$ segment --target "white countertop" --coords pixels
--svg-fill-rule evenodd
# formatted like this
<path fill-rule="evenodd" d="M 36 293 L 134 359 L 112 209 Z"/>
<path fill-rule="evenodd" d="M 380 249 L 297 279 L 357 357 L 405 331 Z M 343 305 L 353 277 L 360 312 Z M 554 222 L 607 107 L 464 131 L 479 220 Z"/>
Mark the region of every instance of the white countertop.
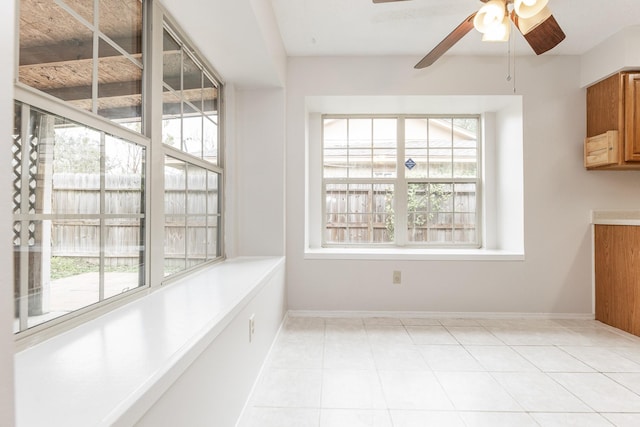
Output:
<path fill-rule="evenodd" d="M 592 211 L 592 223 L 595 225 L 627 225 L 640 226 L 640 210 L 627 210 L 625 211 Z"/>
<path fill-rule="evenodd" d="M 58 336 L 17 353 L 15 357 L 17 426 L 84 427 L 95 426 L 130 425 L 134 423 L 122 420 L 134 417 L 130 412 L 145 411 L 170 384 L 224 328 L 234 314 L 256 294 L 276 269 L 284 263 L 284 257 L 267 258 L 238 258 L 207 268 Z"/>

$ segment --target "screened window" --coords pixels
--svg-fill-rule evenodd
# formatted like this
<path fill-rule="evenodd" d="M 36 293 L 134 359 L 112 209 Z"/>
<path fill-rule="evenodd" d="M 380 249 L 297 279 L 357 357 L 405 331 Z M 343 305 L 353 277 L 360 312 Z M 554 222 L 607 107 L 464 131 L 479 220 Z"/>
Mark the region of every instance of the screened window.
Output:
<path fill-rule="evenodd" d="M 165 149 L 165 223 L 164 248 L 165 256 L 164 275 L 169 276 L 222 257 L 221 218 L 221 194 L 222 172 L 219 151 L 218 101 L 220 85 L 209 70 L 192 54 L 192 50 L 182 42 L 178 34 L 167 26 L 163 31 L 163 115 L 162 138 Z"/>
<path fill-rule="evenodd" d="M 450 117 L 406 116 L 383 117 L 379 116 L 323 116 L 323 137 L 324 245 L 392 245 L 476 247 L 480 245 L 478 196 L 480 188 L 479 116 Z"/>
<path fill-rule="evenodd" d="M 13 189 L 14 251 L 15 331 L 18 332 L 121 294 L 144 285 L 145 269 L 145 173 L 146 148 L 136 143 L 17 102 L 12 150 Z"/>

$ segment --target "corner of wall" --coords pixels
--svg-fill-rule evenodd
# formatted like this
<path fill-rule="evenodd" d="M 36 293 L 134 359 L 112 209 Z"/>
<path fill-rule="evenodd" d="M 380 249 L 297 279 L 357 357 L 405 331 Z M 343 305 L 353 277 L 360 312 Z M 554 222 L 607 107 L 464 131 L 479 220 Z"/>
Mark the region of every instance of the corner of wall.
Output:
<path fill-rule="evenodd" d="M 14 348 L 13 325 L 13 272 L 11 268 L 4 268 L 0 273 L 0 409 L 0 425 L 7 426 L 14 426 L 14 375 L 13 368 Z M 16 2 L 10 1 L 3 4 L 3 12 L 0 21 L 0 54 L 4 60 L 4 64 L 0 69 L 0 129 L 7 141 L 13 131 L 13 100 L 15 23 L 14 6 Z M 0 254 L 4 260 L 12 259 L 11 234 L 11 217 L 10 206 L 6 201 L 11 200 L 11 173 L 10 156 L 4 155 L 5 166 L 0 168 L 2 180 L 6 184 L 0 186 L 0 199 L 6 203 L 1 203 L 0 216 Z"/>
<path fill-rule="evenodd" d="M 628 27 L 623 29 L 582 55 L 581 59 L 580 82 L 580 87 L 586 87 L 595 83 L 619 71 L 627 69 L 640 68 L 640 51 L 637 47 L 640 43 L 640 25 Z"/>

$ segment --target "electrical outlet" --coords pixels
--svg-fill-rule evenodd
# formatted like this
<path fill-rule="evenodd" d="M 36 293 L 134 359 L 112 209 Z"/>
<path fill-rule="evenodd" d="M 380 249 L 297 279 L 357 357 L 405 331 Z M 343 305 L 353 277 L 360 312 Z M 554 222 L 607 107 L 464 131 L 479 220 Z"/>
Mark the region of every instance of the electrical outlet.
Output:
<path fill-rule="evenodd" d="M 252 342 L 254 334 L 255 334 L 255 314 L 252 314 L 249 319 L 249 342 Z"/>
<path fill-rule="evenodd" d="M 397 270 L 393 271 L 393 284 L 401 284 L 401 271 Z"/>

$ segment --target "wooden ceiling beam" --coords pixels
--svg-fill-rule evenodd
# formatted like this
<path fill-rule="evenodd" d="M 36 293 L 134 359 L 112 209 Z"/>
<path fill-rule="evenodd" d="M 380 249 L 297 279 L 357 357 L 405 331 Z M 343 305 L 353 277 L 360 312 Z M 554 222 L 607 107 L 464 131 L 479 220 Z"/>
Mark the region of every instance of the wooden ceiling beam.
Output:
<path fill-rule="evenodd" d="M 84 40 L 72 39 L 49 45 L 28 47 L 21 47 L 20 51 L 19 66 L 25 66 L 40 65 L 44 64 L 83 60 L 89 60 L 93 58 L 93 39 Z M 130 54 L 139 59 L 141 56 L 141 49 L 142 43 L 141 36 L 138 36 L 133 43 L 131 38 L 126 38 L 114 39 L 113 41 L 120 46 L 128 46 L 135 47 L 135 52 Z M 106 58 L 118 56 L 122 56 L 121 53 L 103 41 L 99 50 L 99 58 Z"/>

